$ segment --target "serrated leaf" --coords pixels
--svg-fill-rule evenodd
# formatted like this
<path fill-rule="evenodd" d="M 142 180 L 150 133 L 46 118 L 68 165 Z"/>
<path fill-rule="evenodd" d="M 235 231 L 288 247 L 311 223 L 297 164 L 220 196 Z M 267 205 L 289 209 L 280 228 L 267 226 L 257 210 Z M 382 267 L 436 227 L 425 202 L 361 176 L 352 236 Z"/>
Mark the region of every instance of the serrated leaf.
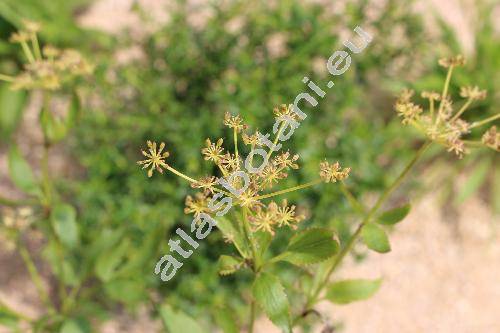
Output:
<path fill-rule="evenodd" d="M 402 221 L 408 214 L 411 208 L 411 204 L 406 204 L 406 205 L 399 207 L 386 211 L 379 216 L 377 220 L 378 223 L 385 225 L 393 225 L 397 223 Z"/>
<path fill-rule="evenodd" d="M 207 333 L 200 325 L 200 324 L 191 317 L 181 311 L 174 311 L 169 304 L 165 304 L 160 307 L 160 316 L 163 321 L 169 332 L 175 333 L 179 332 L 194 333 Z"/>
<path fill-rule="evenodd" d="M 12 181 L 19 189 L 29 194 L 35 195 L 39 195 L 41 193 L 38 185 L 36 181 L 31 168 L 27 162 L 21 154 L 17 146 L 13 145 L 12 146 L 9 151 L 8 158 L 9 174 Z"/>
<path fill-rule="evenodd" d="M 53 226 L 55 232 L 62 244 L 70 248 L 73 248 L 77 246 L 79 242 L 79 237 L 78 226 L 76 220 L 76 213 L 75 209 L 71 206 L 67 204 L 59 204 L 54 207 L 51 213 L 51 222 Z"/>
<path fill-rule="evenodd" d="M 362 279 L 353 279 L 349 280 L 338 281 L 333 283 L 328 287 L 326 295 L 327 299 L 334 303 L 341 304 L 345 304 L 369 298 L 377 292 L 380 287 L 381 283 L 381 279 L 372 280 Z"/>
<path fill-rule="evenodd" d="M 285 260 L 297 265 L 302 265 L 318 263 L 329 258 L 337 253 L 339 249 L 338 243 L 334 240 L 332 231 L 322 228 L 312 228 L 300 232 L 293 236 L 284 254 L 280 255 L 281 260 Z"/>
<path fill-rule="evenodd" d="M 218 263 L 218 270 L 219 274 L 224 275 L 228 275 L 233 273 L 240 269 L 244 264 L 244 259 L 240 257 L 237 257 L 225 255 L 221 255 L 219 258 Z"/>
<path fill-rule="evenodd" d="M 385 253 L 391 250 L 390 244 L 387 236 L 384 230 L 380 227 L 373 223 L 369 223 L 364 226 L 361 232 L 361 236 L 365 244 L 371 249 L 377 252 L 381 253 Z"/>
<path fill-rule="evenodd" d="M 290 311 L 290 307 L 287 296 L 281 283 L 276 276 L 264 272 L 259 274 L 255 280 L 252 289 L 253 296 L 258 305 L 262 308 L 271 321 L 285 332 L 287 333 L 291 333 Z"/>

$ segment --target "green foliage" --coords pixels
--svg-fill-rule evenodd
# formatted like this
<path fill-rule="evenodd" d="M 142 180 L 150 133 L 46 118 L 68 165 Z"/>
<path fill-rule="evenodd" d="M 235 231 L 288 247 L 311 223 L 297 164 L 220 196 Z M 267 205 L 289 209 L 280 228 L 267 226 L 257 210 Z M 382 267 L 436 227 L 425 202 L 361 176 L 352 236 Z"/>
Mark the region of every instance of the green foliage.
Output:
<path fill-rule="evenodd" d="M 281 283 L 277 277 L 268 273 L 261 273 L 257 275 L 252 288 L 252 294 L 255 300 L 274 324 L 281 328 L 284 332 L 291 333 L 290 307 L 287 296 Z"/>
<path fill-rule="evenodd" d="M 305 265 L 318 263 L 331 257 L 339 251 L 339 247 L 337 242 L 333 238 L 332 232 L 327 229 L 314 228 L 301 231 L 292 237 L 285 252 L 281 255 L 281 259 L 299 265 Z"/>
<path fill-rule="evenodd" d="M 79 236 L 78 227 L 76 219 L 76 212 L 73 207 L 67 204 L 59 204 L 54 207 L 51 213 L 51 220 L 55 233 L 63 244 L 69 248 L 73 248 L 77 246 L 79 242 Z"/>
<path fill-rule="evenodd" d="M 382 282 L 381 279 L 374 280 L 358 279 L 348 280 L 338 281 L 331 284 L 327 289 L 326 298 L 334 303 L 339 304 L 347 304 L 356 301 L 364 300 L 369 298 L 375 294 L 378 290 Z"/>
<path fill-rule="evenodd" d="M 40 192 L 37 182 L 30 166 L 21 154 L 16 145 L 12 145 L 9 151 L 8 158 L 9 174 L 11 179 L 16 186 L 21 190 L 29 194 L 38 195 Z"/>
<path fill-rule="evenodd" d="M 197 321 L 181 311 L 177 311 L 173 310 L 171 306 L 167 304 L 163 304 L 159 310 L 161 318 L 163 322 L 169 333 L 180 332 L 204 333 L 208 332 L 203 329 L 201 325 Z"/>
<path fill-rule="evenodd" d="M 378 217 L 377 222 L 384 225 L 393 225 L 402 221 L 408 214 L 411 208 L 410 204 L 406 204 L 406 205 L 389 210 L 384 212 Z"/>
<path fill-rule="evenodd" d="M 361 236 L 363 240 L 367 247 L 377 252 L 381 253 L 385 253 L 390 251 L 391 249 L 388 237 L 384 230 L 380 227 L 373 223 L 367 223 L 363 228 L 361 232 Z"/>
<path fill-rule="evenodd" d="M 377 292 L 381 280 L 348 280 L 329 283 L 330 277 L 355 245 L 359 234 L 369 249 L 382 253 L 390 251 L 388 236 L 381 226 L 401 223 L 411 208 L 407 205 L 367 216 L 363 205 L 355 200 L 380 191 L 385 199 L 401 163 L 412 153 L 406 129 L 391 121 L 392 90 L 407 76 L 415 80 L 414 64 L 434 59 L 420 17 L 411 11 L 411 2 L 389 0 L 377 18 L 370 17 L 370 1 L 349 1 L 343 13 L 326 10 L 322 5 L 283 0 L 272 7 L 262 2 L 235 1 L 214 10 L 202 30 L 190 25 L 190 9 L 181 3 L 171 11 L 171 21 L 139 42 L 122 35 L 113 42 L 77 28 L 72 14 L 87 4 L 86 0 L 27 1 L 4 0 L 0 5 L 0 72 L 10 74 L 22 69 L 24 57 L 5 42 L 24 17 L 43 21 L 42 44 L 70 45 L 84 51 L 91 49 L 97 70 L 90 83 L 78 80 L 54 93 L 43 93 L 45 101 L 39 112 L 44 154 L 48 158 L 54 145 L 68 153 L 78 175 L 66 180 L 50 171 L 48 161 L 41 160 L 41 173 L 35 172 L 13 142 L 28 94 L 0 86 L 0 135 L 8 150 L 9 176 L 14 185 L 33 199 L 33 228 L 44 235 L 42 256 L 50 270 L 50 293 L 37 286 L 48 313 L 32 321 L 0 305 L 0 324 L 13 327 L 26 320 L 39 332 L 84 333 L 96 330 L 100 322 L 112 316 L 118 307 L 133 311 L 140 305 L 154 305 L 158 296 L 163 304 L 156 310 L 167 332 L 213 332 L 217 327 L 225 333 L 239 332 L 261 311 L 286 333 L 306 322 L 326 288 L 326 299 L 339 304 L 365 299 Z M 289 196 L 289 200 L 305 208 L 309 219 L 298 230 L 270 233 L 245 229 L 240 215 L 217 219 L 217 230 L 201 243 L 195 256 L 184 262 L 182 275 L 164 285 L 153 274 L 154 263 L 168 248 L 166 241 L 179 228 L 191 225 L 180 207 L 190 187 L 170 174 L 148 178 L 133 164 L 139 157 L 139 148 L 146 139 L 165 141 L 173 156 L 168 162 L 193 175 L 214 174 L 214 169 L 198 157 L 204 140 L 224 135 L 218 121 L 226 111 L 239 114 L 262 132 L 271 131 L 272 107 L 293 101 L 296 95 L 308 89 L 301 81 L 305 75 L 322 87 L 327 80 L 325 60 L 341 46 L 341 32 L 353 28 L 361 22 L 368 22 L 376 40 L 363 54 L 353 56 L 353 65 L 314 110 L 307 109 L 308 118 L 284 148 L 300 154 L 300 170 L 284 181 L 289 188 L 317 176 L 317 163 L 324 158 L 339 160 L 353 169 L 353 176 L 342 185 L 354 192 L 345 199 L 338 183 Z M 477 83 L 497 92 L 498 82 L 489 77 L 499 69 L 498 44 L 486 22 L 478 39 L 476 56 L 465 75 L 459 76 L 458 85 Z M 463 201 L 488 180 L 497 159 L 478 154 L 479 163 L 456 200 Z M 138 62 L 116 64 L 113 54 L 132 45 L 140 47 L 145 57 Z M 414 85 L 433 88 L 446 73 L 434 67 L 429 75 Z M 62 117 L 51 108 L 50 98 L 61 98 L 70 104 Z M 492 94 L 476 110 L 483 113 L 491 112 L 499 96 Z M 20 246 L 27 230 L 1 229 Z M 406 37 L 397 43 L 388 38 L 398 26 Z M 257 304 L 250 319 L 244 303 L 250 299 Z M 2 199 L 1 203 L 16 207 L 25 204 Z M 360 225 L 353 222 L 361 217 L 366 221 Z M 242 23 L 234 30 L 229 28 L 236 22 Z M 36 265 L 31 265 L 30 273 L 36 274 Z M 486 70 L 476 71 L 479 63 Z"/>

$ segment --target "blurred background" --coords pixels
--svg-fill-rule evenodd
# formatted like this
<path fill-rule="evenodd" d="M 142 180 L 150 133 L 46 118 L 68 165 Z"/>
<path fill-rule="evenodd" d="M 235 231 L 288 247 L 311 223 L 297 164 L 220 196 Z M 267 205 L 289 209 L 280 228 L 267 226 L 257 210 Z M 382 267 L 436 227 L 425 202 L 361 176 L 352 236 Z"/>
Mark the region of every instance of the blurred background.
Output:
<path fill-rule="evenodd" d="M 205 139 L 228 135 L 222 125 L 224 112 L 239 113 L 252 127 L 266 131 L 272 127 L 272 107 L 290 103 L 303 88 L 304 75 L 319 83 L 327 77 L 325 62 L 358 24 L 375 38 L 367 49 L 354 57 L 352 66 L 309 116 L 286 147 L 300 155 L 301 170 L 286 181 L 291 186 L 309 179 L 323 158 L 338 160 L 353 169 L 350 183 L 356 196 L 371 203 L 405 164 L 423 138 L 401 125 L 393 110 L 394 96 L 403 88 L 439 90 L 447 73 L 436 64 L 439 58 L 461 53 L 468 63 L 454 75 L 450 92 L 457 97 L 461 86 L 477 85 L 489 93 L 467 116 L 482 117 L 497 113 L 500 96 L 500 5 L 498 1 L 418 0 L 261 1 L 87 0 L 2 0 L 0 7 L 0 73 L 13 75 L 22 70 L 25 60 L 20 47 L 9 42 L 10 35 L 22 27 L 23 18 L 41 22 L 40 44 L 77 50 L 95 66 L 91 77 L 55 92 L 52 105 L 56 113 L 67 114 L 72 94 L 77 92 L 81 103 L 76 126 L 51 148 L 48 163 L 54 187 L 69 213 L 64 218 L 75 221 L 74 240 L 59 242 L 54 237 L 46 210 L 30 205 L 30 197 L 14 179 L 9 152 L 14 145 L 26 161 L 17 170 L 31 169 L 36 178 L 43 174 L 44 134 L 38 117 L 44 101 L 39 91 L 12 90 L 7 83 L 0 83 L 0 332 L 31 332 L 25 321 L 36 319 L 40 332 L 163 332 L 157 305 L 166 303 L 185 312 L 216 332 L 209 323 L 220 322 L 221 307 L 238 318 L 245 318 L 241 302 L 248 297 L 249 276 L 241 275 L 222 277 L 217 274 L 216 258 L 231 251 L 218 233 L 211 234 L 170 283 L 163 283 L 153 273 L 154 264 L 167 250 L 170 232 L 191 221 L 183 212 L 185 195 L 193 193 L 189 186 L 171 175 L 148 177 L 135 165 L 146 140 L 165 141 L 172 156 L 170 163 L 187 174 L 199 176 L 212 171 L 199 154 Z M 493 150 L 475 150 L 463 160 L 434 148 L 419 166 L 416 175 L 394 197 L 394 201 L 412 200 L 414 208 L 407 219 L 391 233 L 392 252 L 383 256 L 358 249 L 339 274 L 346 277 L 384 277 L 382 289 L 370 300 L 346 306 L 320 305 L 339 332 L 500 332 L 500 244 L 499 240 L 500 182 L 499 156 Z M 307 215 L 306 225 L 330 226 L 345 238 L 355 221 L 349 205 L 335 185 L 288 197 Z M 76 290 L 63 317 L 50 317 L 39 296 L 25 259 L 30 253 L 50 299 L 58 300 L 68 290 Z M 275 332 L 264 318 L 258 322 L 257 332 Z M 295 274 L 289 267 L 282 273 L 292 284 Z"/>

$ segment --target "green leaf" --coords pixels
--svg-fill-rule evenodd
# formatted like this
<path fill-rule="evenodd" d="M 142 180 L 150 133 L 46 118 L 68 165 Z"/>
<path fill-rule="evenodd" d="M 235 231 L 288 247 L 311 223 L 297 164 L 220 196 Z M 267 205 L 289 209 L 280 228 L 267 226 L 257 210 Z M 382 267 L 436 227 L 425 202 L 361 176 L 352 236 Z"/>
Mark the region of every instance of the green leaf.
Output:
<path fill-rule="evenodd" d="M 364 226 L 361 232 L 361 236 L 365 244 L 371 249 L 377 252 L 381 253 L 385 253 L 391 250 L 390 244 L 387 236 L 384 230 L 380 227 L 373 223 L 369 223 Z"/>
<path fill-rule="evenodd" d="M 63 139 L 67 134 L 67 127 L 65 123 L 60 119 L 55 117 L 50 111 L 43 107 L 40 114 L 40 118 L 41 126 L 45 137 L 50 143 L 55 143 Z"/>
<path fill-rule="evenodd" d="M 239 333 L 240 331 L 237 324 L 234 313 L 233 311 L 225 307 L 219 307 L 213 310 L 213 314 L 216 322 L 219 328 L 221 328 L 223 333 Z"/>
<path fill-rule="evenodd" d="M 69 319 L 65 320 L 59 332 L 62 333 L 90 333 L 91 329 L 90 330 L 90 325 L 86 320 L 82 320 Z"/>
<path fill-rule="evenodd" d="M 292 333 L 290 319 L 290 307 L 287 296 L 281 283 L 277 277 L 268 273 L 263 272 L 258 275 L 255 280 L 252 289 L 253 296 L 258 305 L 262 308 L 271 321 L 285 332 Z"/>
<path fill-rule="evenodd" d="M 170 333 L 186 332 L 187 333 L 207 333 L 200 325 L 196 320 L 181 311 L 174 311 L 169 304 L 165 304 L 160 307 L 160 315 L 163 322 L 167 328 Z"/>
<path fill-rule="evenodd" d="M 68 114 L 66 121 L 66 125 L 67 129 L 69 129 L 73 128 L 76 124 L 80 116 L 81 110 L 81 102 L 79 97 L 77 93 L 73 92 L 69 107 Z"/>
<path fill-rule="evenodd" d="M 110 281 L 114 276 L 116 272 L 124 258 L 127 253 L 129 246 L 129 240 L 125 239 L 116 247 L 108 251 L 102 252 L 96 261 L 95 270 L 96 275 L 104 282 Z"/>
<path fill-rule="evenodd" d="M 334 240 L 332 231 L 322 228 L 314 228 L 302 231 L 291 238 L 290 242 L 284 254 L 280 255 L 281 260 L 285 260 L 297 265 L 304 265 L 317 263 L 327 259 L 337 253 L 339 249 L 338 243 Z"/>
<path fill-rule="evenodd" d="M 379 216 L 377 222 L 384 225 L 393 225 L 403 220 L 408 214 L 411 208 L 411 204 L 406 204 L 406 205 L 386 211 Z"/>
<path fill-rule="evenodd" d="M 20 316 L 0 301 L 0 326 L 4 326 L 12 328 L 17 327 L 17 325 L 20 320 Z"/>
<path fill-rule="evenodd" d="M 18 124 L 21 119 L 26 99 L 26 92 L 22 91 L 14 91 L 9 89 L 8 85 L 0 85 L 0 139 L 7 140 L 14 131 Z"/>
<path fill-rule="evenodd" d="M 79 237 L 78 226 L 76 220 L 76 213 L 75 209 L 71 206 L 67 204 L 57 204 L 54 208 L 51 213 L 51 222 L 56 234 L 62 243 L 64 245 L 70 248 L 73 248 L 77 246 L 79 242 Z"/>
<path fill-rule="evenodd" d="M 237 257 L 225 255 L 221 255 L 219 258 L 218 263 L 218 270 L 219 274 L 224 275 L 228 275 L 233 273 L 243 267 L 244 263 L 244 259 L 240 257 Z"/>
<path fill-rule="evenodd" d="M 36 195 L 40 195 L 41 193 L 40 189 L 36 181 L 31 168 L 25 159 L 21 155 L 17 146 L 13 145 L 12 146 L 9 151 L 8 159 L 9 173 L 11 179 L 14 184 L 20 189 L 25 192 L 29 194 Z"/>
<path fill-rule="evenodd" d="M 134 304 L 142 300 L 147 299 L 147 295 L 145 293 L 145 287 L 141 281 L 130 280 L 128 279 L 118 279 L 109 282 L 105 284 L 104 289 L 106 293 L 111 299 L 130 304 Z"/>
<path fill-rule="evenodd" d="M 380 287 L 381 283 L 381 279 L 372 280 L 362 279 L 354 279 L 348 280 L 338 281 L 330 285 L 327 290 L 326 297 L 329 300 L 334 303 L 341 304 L 345 304 L 356 301 L 367 299 L 376 293 Z"/>

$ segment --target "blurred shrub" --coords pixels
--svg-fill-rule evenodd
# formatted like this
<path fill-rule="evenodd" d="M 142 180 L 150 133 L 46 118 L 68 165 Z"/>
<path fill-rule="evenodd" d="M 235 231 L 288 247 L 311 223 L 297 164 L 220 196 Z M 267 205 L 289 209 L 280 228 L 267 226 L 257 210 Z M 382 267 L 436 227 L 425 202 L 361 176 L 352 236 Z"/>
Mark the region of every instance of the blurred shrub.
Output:
<path fill-rule="evenodd" d="M 166 284 L 161 284 L 152 274 L 154 262 L 167 248 L 166 240 L 170 231 L 190 220 L 181 213 L 187 187 L 168 174 L 150 183 L 132 162 L 139 158 L 138 149 L 146 139 L 166 141 L 173 157 L 172 162 L 188 174 L 201 175 L 209 171 L 198 155 L 205 138 L 220 136 L 223 129 L 219 121 L 225 111 L 240 113 L 253 127 L 267 132 L 274 105 L 292 103 L 295 96 L 306 89 L 301 79 L 306 76 L 323 87 L 326 76 L 326 60 L 358 24 L 375 36 L 371 47 L 353 59 L 354 64 L 314 110 L 307 111 L 309 116 L 286 148 L 301 155 L 302 173 L 286 181 L 291 185 L 316 173 L 319 159 L 325 157 L 337 159 L 351 167 L 360 192 L 381 190 L 392 175 L 385 169 L 402 144 L 395 139 L 400 130 L 385 125 L 392 112 L 392 99 L 384 89 L 384 82 L 418 76 L 421 62 L 425 60 L 426 40 L 420 18 L 410 12 L 411 4 L 389 0 L 381 8 L 373 1 L 339 2 L 335 5 L 304 4 L 298 1 L 283 1 L 273 5 L 253 2 L 235 1 L 224 7 L 207 7 L 208 17 L 202 26 L 193 23 L 191 8 L 183 4 L 172 11 L 170 22 L 141 43 L 123 36 L 119 46 L 125 49 L 141 46 L 142 58 L 130 63 L 118 64 L 110 57 L 97 70 L 96 95 L 101 96 L 85 114 L 73 144 L 74 154 L 84 170 L 84 180 L 65 185 L 68 194 L 78 205 L 87 246 L 103 242 L 107 248 L 93 251 L 95 258 L 82 253 L 81 261 L 87 261 L 103 284 L 102 302 L 110 297 L 130 305 L 146 300 L 148 288 L 158 288 L 170 303 L 193 307 L 191 312 L 203 312 L 214 305 L 239 303 L 234 294 L 235 283 L 244 285 L 246 280 L 218 279 L 215 263 L 222 250 L 220 236 L 213 234 L 184 266 L 182 276 Z M 342 217 L 347 206 L 336 189 L 331 188 L 321 194 L 312 190 L 300 203 L 317 224 L 337 223 L 337 228 L 348 228 Z M 104 257 L 115 256 L 121 267 L 108 276 L 95 271 Z M 117 292 L 125 284 L 130 293 Z M 114 242 L 100 238 L 113 236 Z"/>

